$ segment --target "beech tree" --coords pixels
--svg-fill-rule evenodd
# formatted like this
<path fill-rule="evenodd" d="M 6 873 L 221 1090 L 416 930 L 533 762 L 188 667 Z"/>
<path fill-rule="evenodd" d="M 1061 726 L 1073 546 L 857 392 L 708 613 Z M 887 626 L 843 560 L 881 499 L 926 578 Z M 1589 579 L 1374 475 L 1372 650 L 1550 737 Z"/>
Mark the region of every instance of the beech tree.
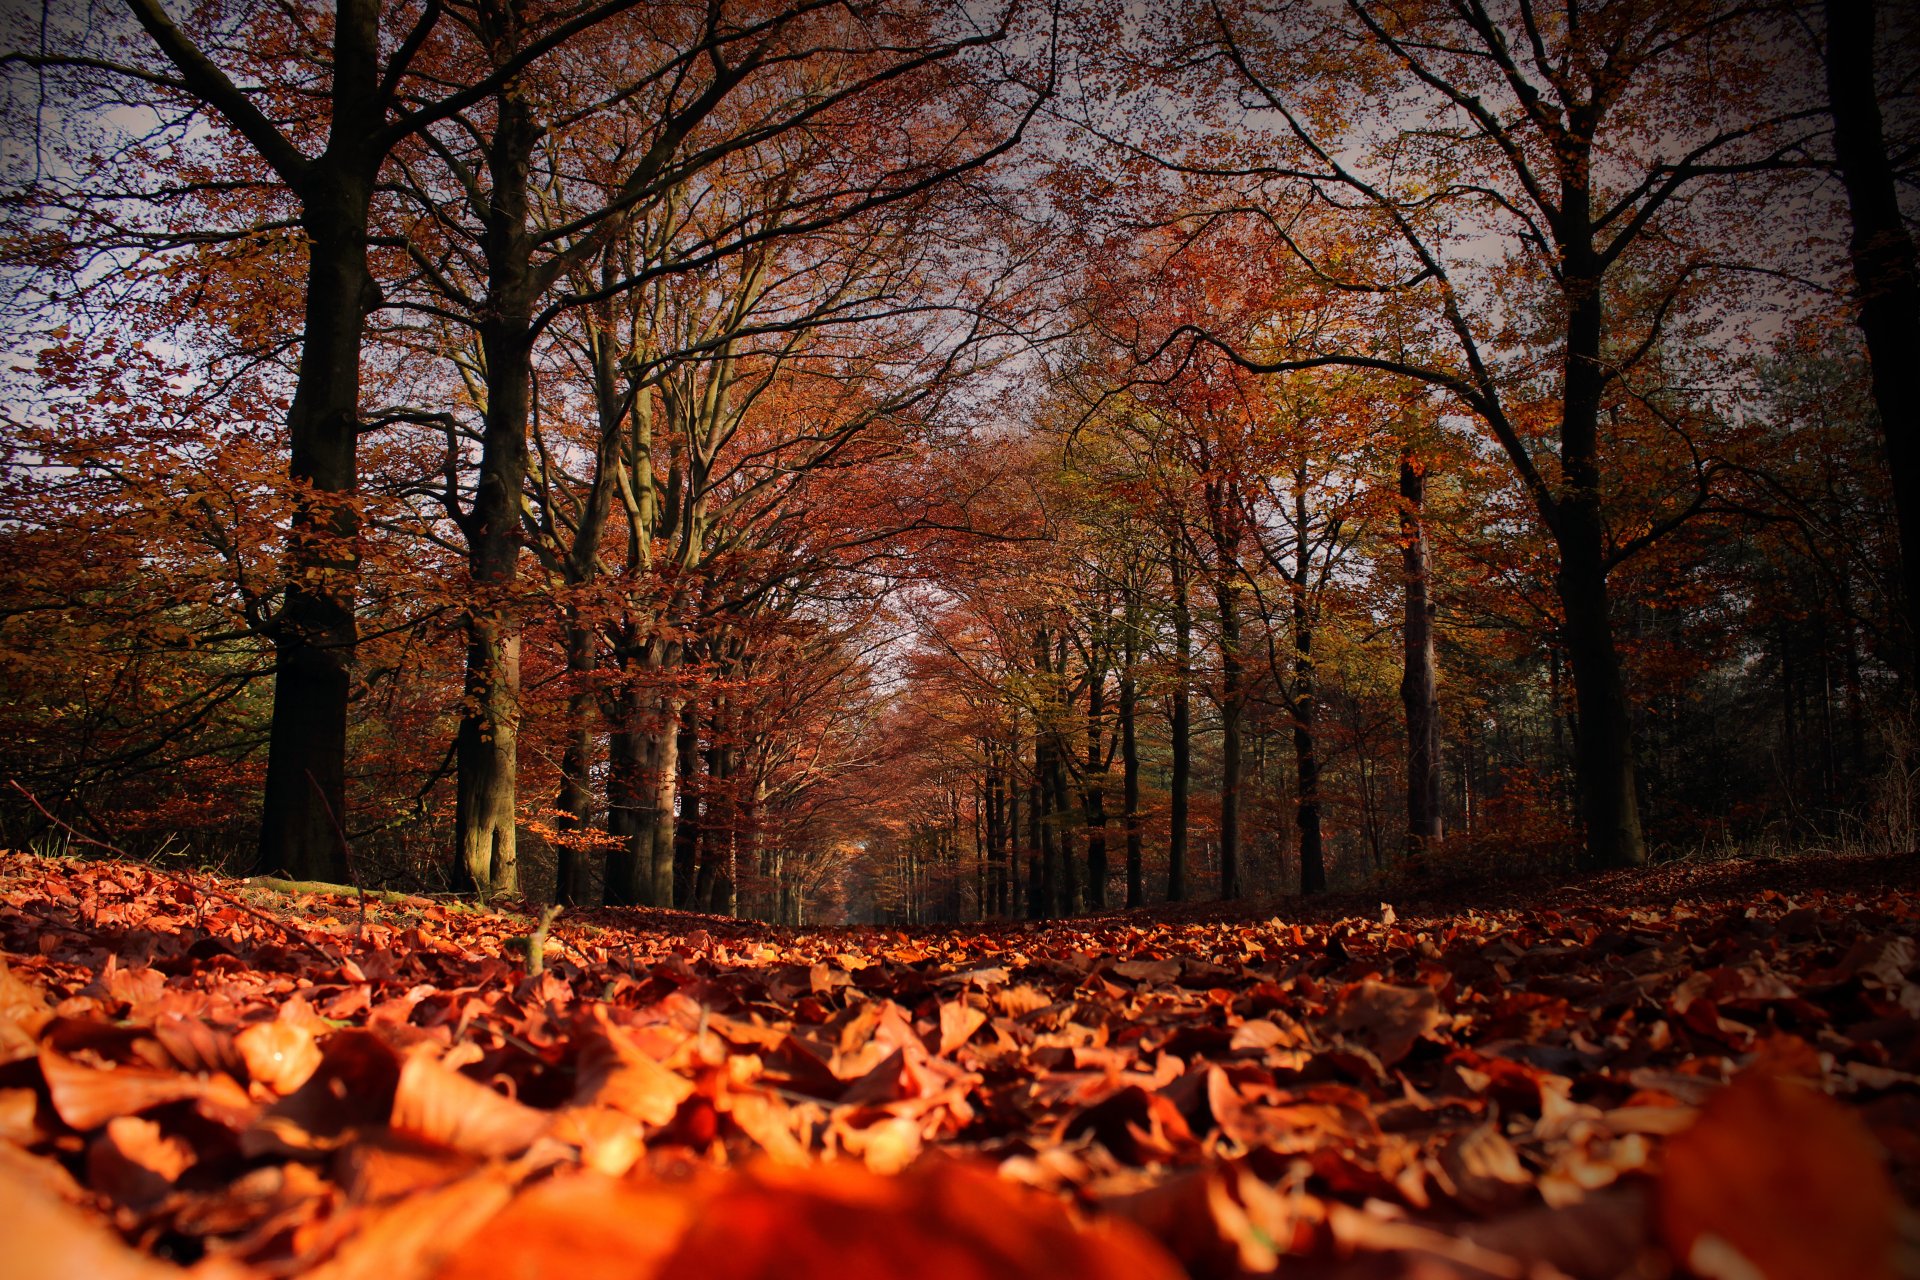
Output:
<path fill-rule="evenodd" d="M 1649 391 L 1635 381 L 1716 272 L 1741 268 L 1720 258 L 1707 206 L 1732 219 L 1742 194 L 1760 200 L 1752 176 L 1778 170 L 1805 145 L 1812 107 L 1782 98 L 1762 14 L 1741 5 L 1617 5 L 1565 22 L 1527 6 L 1352 3 L 1323 18 L 1283 5 L 1214 6 L 1190 36 L 1186 61 L 1209 60 L 1241 109 L 1274 120 L 1274 130 L 1218 152 L 1162 156 L 1180 173 L 1240 190 L 1309 278 L 1375 305 L 1383 344 L 1330 343 L 1312 335 L 1292 349 L 1230 343 L 1200 326 L 1190 330 L 1260 373 L 1288 373 L 1340 364 L 1395 373 L 1441 389 L 1484 424 L 1526 490 L 1559 555 L 1556 582 L 1579 709 L 1576 770 L 1590 862 L 1603 866 L 1644 861 L 1629 700 L 1615 636 L 1609 572 L 1709 503 L 1710 470 L 1702 466 L 1695 492 L 1642 531 L 1609 528 L 1606 417 Z M 1323 74 L 1324 50 L 1356 43 L 1369 51 L 1378 112 L 1422 113 L 1416 130 L 1386 118 L 1372 142 L 1292 88 Z M 1551 331 L 1558 370 L 1550 392 L 1505 356 L 1526 307 L 1500 306 L 1471 242 L 1503 244 L 1500 271 L 1525 282 Z M 1393 246 L 1386 262 L 1327 252 L 1326 241 L 1295 233 L 1301 209 L 1365 219 L 1374 243 Z M 1431 329 L 1417 339 L 1400 307 L 1414 297 L 1431 305 Z M 1543 456 L 1537 420 L 1551 414 L 1554 455 Z"/>

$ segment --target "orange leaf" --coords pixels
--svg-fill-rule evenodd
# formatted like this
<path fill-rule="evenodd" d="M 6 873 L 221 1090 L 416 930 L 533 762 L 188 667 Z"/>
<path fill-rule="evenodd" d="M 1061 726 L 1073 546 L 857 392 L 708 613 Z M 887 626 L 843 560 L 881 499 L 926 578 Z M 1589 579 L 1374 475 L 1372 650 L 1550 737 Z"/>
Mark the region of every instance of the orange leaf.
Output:
<path fill-rule="evenodd" d="M 398 1131 L 466 1153 L 492 1157 L 507 1157 L 523 1151 L 548 1127 L 550 1116 L 506 1097 L 434 1059 L 425 1052 L 416 1052 L 403 1063 L 393 1105 L 392 1127 Z"/>
<path fill-rule="evenodd" d="M 1769 1280 L 1818 1280 L 1839 1275 L 1868 1280 L 1891 1276 L 1898 1204 L 1878 1148 L 1859 1118 L 1825 1095 L 1767 1074 L 1747 1073 L 1716 1095 L 1704 1108 L 1697 1123 L 1668 1143 L 1659 1189 L 1660 1229 L 1675 1258 L 1699 1275 L 1710 1277 L 1762 1276 Z"/>

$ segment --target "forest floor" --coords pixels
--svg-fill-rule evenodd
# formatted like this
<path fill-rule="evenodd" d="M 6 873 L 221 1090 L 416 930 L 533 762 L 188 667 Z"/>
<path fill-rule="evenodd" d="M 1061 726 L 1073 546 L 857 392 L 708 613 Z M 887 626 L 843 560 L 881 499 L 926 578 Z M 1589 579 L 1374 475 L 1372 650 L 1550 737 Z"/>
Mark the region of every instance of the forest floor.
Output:
<path fill-rule="evenodd" d="M 1316 1276 L 1391 1277 L 1864 1277 L 1920 1274 L 1920 859 L 1688 863 L 1561 884 L 1439 887 L 1391 904 L 1347 899 L 1127 913 L 1043 925 L 791 930 L 668 912 L 593 910 L 559 916 L 530 975 L 526 916 L 409 898 L 308 893 L 128 864 L 0 855 L 0 1193 L 10 1227 L 0 1270 L 25 1275 L 268 1277 L 822 1277 Z"/>

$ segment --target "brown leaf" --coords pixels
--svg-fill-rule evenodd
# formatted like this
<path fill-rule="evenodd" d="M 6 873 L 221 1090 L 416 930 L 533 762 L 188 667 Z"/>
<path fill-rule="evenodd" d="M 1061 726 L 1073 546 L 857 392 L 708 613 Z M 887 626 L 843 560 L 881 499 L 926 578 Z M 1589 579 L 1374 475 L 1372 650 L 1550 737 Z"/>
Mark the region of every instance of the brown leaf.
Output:
<path fill-rule="evenodd" d="M 580 1054 L 578 1080 L 574 1099 L 577 1104 L 611 1107 L 652 1126 L 662 1126 L 671 1121 L 681 1105 L 694 1091 L 693 1082 L 671 1071 L 635 1045 L 625 1030 L 611 1023 L 598 1008 L 596 1033 Z"/>
<path fill-rule="evenodd" d="M 1879 1148 L 1856 1115 L 1814 1090 L 1766 1074 L 1748 1073 L 1710 1099 L 1694 1126 L 1672 1139 L 1666 1148 L 1658 1195 L 1660 1230 L 1674 1257 L 1700 1275 L 1712 1277 L 1763 1276 L 1768 1280 L 1818 1280 L 1840 1276 L 1871 1280 L 1892 1276 L 1898 1206 Z"/>
<path fill-rule="evenodd" d="M 393 1103 L 392 1127 L 397 1131 L 462 1152 L 487 1157 L 507 1157 L 525 1150 L 547 1127 L 550 1117 L 503 1095 L 445 1065 L 423 1050 L 410 1054 L 402 1065 Z"/>
<path fill-rule="evenodd" d="M 6 1206 L 5 1264 L 9 1275 L 41 1277 L 85 1277 L 89 1280 L 179 1280 L 181 1273 L 177 1267 L 153 1260 L 127 1247 L 107 1226 L 58 1198 L 37 1180 L 23 1176 L 11 1160 L 0 1160 L 0 1202 Z"/>
<path fill-rule="evenodd" d="M 196 1162 L 192 1147 L 181 1138 L 164 1135 L 159 1125 L 138 1116 L 120 1116 L 110 1121 L 88 1147 L 88 1181 L 91 1188 L 122 1204 L 140 1207 L 162 1200 L 183 1172 Z"/>
<path fill-rule="evenodd" d="M 133 1115 L 164 1104 L 185 1099 L 208 1098 L 237 1110 L 248 1107 L 246 1095 L 232 1079 L 223 1075 L 201 1076 L 126 1064 L 91 1066 L 69 1058 L 44 1045 L 38 1059 L 53 1103 L 62 1120 L 77 1130 L 90 1131 L 118 1116 Z"/>
<path fill-rule="evenodd" d="M 283 1096 L 294 1092 L 311 1077 L 323 1059 L 311 1026 L 283 1016 L 272 1021 L 255 1023 L 242 1030 L 234 1039 L 235 1046 L 245 1063 L 249 1078 Z"/>
<path fill-rule="evenodd" d="M 1368 980 L 1350 985 L 1341 994 L 1333 1025 L 1342 1033 L 1354 1035 L 1377 1055 L 1383 1066 L 1392 1067 L 1406 1057 L 1420 1037 L 1447 1022 L 1434 992 L 1424 987 L 1404 987 Z"/>
<path fill-rule="evenodd" d="M 971 1038 L 989 1019 L 984 1012 L 960 1001 L 949 1001 L 940 1003 L 939 1053 L 944 1056 L 948 1055 Z"/>

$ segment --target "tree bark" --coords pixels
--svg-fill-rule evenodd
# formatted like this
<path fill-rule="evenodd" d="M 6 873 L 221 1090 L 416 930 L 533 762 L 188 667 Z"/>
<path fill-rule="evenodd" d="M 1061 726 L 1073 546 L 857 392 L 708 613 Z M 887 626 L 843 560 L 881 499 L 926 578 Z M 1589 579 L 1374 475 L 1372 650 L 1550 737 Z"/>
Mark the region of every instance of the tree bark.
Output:
<path fill-rule="evenodd" d="M 1171 754 L 1168 901 L 1184 901 L 1187 893 L 1186 875 L 1189 844 L 1189 798 L 1191 767 L 1190 699 L 1191 695 L 1191 616 L 1185 563 L 1176 551 L 1172 562 L 1175 650 L 1171 716 Z"/>
<path fill-rule="evenodd" d="M 1136 734 L 1137 688 L 1134 672 L 1135 655 L 1129 647 L 1120 676 L 1119 689 L 1119 713 L 1123 770 L 1123 814 L 1127 884 L 1126 904 L 1130 909 L 1144 905 L 1142 829 L 1139 808 L 1139 759 Z"/>
<path fill-rule="evenodd" d="M 676 825 L 674 847 L 674 905 L 684 909 L 700 909 L 701 900 L 698 894 L 698 879 L 703 831 L 700 813 L 703 787 L 700 780 L 701 756 L 698 748 L 701 722 L 698 698 L 689 698 L 682 712 L 677 741 L 679 815 Z"/>
<path fill-rule="evenodd" d="M 1291 607 L 1294 648 L 1292 714 L 1296 772 L 1296 818 L 1301 894 L 1308 895 L 1323 891 L 1327 885 L 1321 824 L 1320 767 L 1317 751 L 1317 673 L 1313 654 L 1314 610 L 1309 594 L 1311 579 L 1311 550 L 1306 505 L 1306 478 L 1303 466 L 1294 486 L 1293 500 L 1296 541 Z"/>
<path fill-rule="evenodd" d="M 1909 661 L 1920 651 L 1920 279 L 1913 242 L 1899 206 L 1895 168 L 1886 145 L 1874 74 L 1876 6 L 1869 0 L 1828 0 L 1826 76 L 1837 163 L 1848 197 L 1852 226 L 1849 246 L 1859 308 L 1858 322 L 1868 349 L 1874 399 L 1879 413 L 1898 521 L 1907 612 Z"/>
<path fill-rule="evenodd" d="M 1568 308 L 1560 462 L 1563 490 L 1554 505 L 1552 526 L 1560 556 L 1557 586 L 1565 618 L 1565 632 L 1579 718 L 1575 749 L 1576 773 L 1588 864 L 1597 868 L 1643 865 L 1646 856 L 1637 805 L 1637 787 L 1629 707 L 1610 611 L 1598 460 L 1599 413 L 1605 375 L 1600 353 L 1603 328 L 1603 302 L 1597 265 L 1592 261 L 1591 234 L 1585 233 L 1586 195 L 1570 188 L 1562 207 L 1574 228 L 1569 240 L 1577 251 L 1570 254 L 1564 278 Z"/>
<path fill-rule="evenodd" d="M 1424 469 L 1409 450 L 1401 456 L 1399 479 L 1402 558 L 1405 589 L 1403 639 L 1403 677 L 1400 689 L 1407 735 L 1406 772 L 1407 810 L 1406 851 L 1413 855 L 1435 847 L 1444 837 L 1443 782 L 1433 627 L 1435 611 L 1430 594 L 1430 563 L 1424 524 Z"/>
<path fill-rule="evenodd" d="M 473 602 L 468 614 L 466 698 L 456 741 L 456 876 L 481 897 L 517 891 L 516 812 L 517 734 L 520 716 L 520 619 L 515 594 L 522 541 L 521 506 L 527 471 L 528 433 L 531 420 L 534 283 L 528 189 L 532 152 L 540 134 L 531 106 L 516 90 L 500 94 L 487 162 L 491 180 L 484 247 L 489 287 L 479 332 L 487 377 L 480 469 L 472 508 L 464 519 Z"/>
<path fill-rule="evenodd" d="M 1221 898 L 1232 900 L 1241 897 L 1240 805 L 1244 779 L 1243 738 L 1245 695 L 1240 646 L 1240 622 L 1233 588 L 1224 565 L 1216 587 L 1216 602 L 1219 615 L 1221 659 L 1222 777 L 1221 781 L 1219 842 Z"/>
<path fill-rule="evenodd" d="M 357 635 L 354 607 L 360 521 L 356 506 L 361 351 L 367 317 L 378 294 L 366 260 L 372 172 L 337 163 L 330 192 L 308 201 L 302 220 L 310 245 L 300 372 L 288 418 L 290 449 L 289 480 L 296 496 L 286 552 L 287 589 L 270 634 L 274 652 L 274 687 L 257 867 L 334 884 L 350 880 L 346 854 L 346 736 Z"/>
<path fill-rule="evenodd" d="M 566 634 L 567 675 L 572 686 L 567 702 L 560 790 L 555 804 L 560 814 L 557 825 L 562 837 L 557 846 L 555 902 L 564 905 L 582 905 L 588 901 L 587 861 L 580 848 L 565 838 L 590 829 L 594 800 L 591 776 L 595 737 L 594 728 L 595 697 L 584 684 L 596 668 L 597 654 L 593 633 L 576 621 L 570 622 Z"/>
<path fill-rule="evenodd" d="M 1083 787 L 1084 814 L 1087 825 L 1087 901 L 1090 908 L 1101 911 L 1107 904 L 1108 863 L 1105 800 L 1101 757 L 1102 719 L 1104 712 L 1104 672 L 1090 671 L 1089 676 L 1085 783 Z"/>

